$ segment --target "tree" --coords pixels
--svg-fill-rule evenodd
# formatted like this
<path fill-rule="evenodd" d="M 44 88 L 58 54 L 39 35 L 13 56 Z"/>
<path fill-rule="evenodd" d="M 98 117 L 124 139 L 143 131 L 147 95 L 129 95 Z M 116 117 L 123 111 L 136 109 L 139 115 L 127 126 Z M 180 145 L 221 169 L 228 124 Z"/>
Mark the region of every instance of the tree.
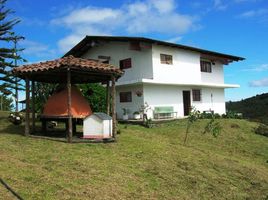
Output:
<path fill-rule="evenodd" d="M 12 98 L 10 98 L 6 95 L 2 94 L 0 96 L 0 110 L 3 111 L 11 111 L 13 107 L 12 100 Z"/>
<path fill-rule="evenodd" d="M 16 104 L 16 111 L 18 111 L 18 90 L 24 90 L 23 85 L 18 82 L 21 80 L 13 76 L 12 77 L 11 69 L 17 66 L 17 61 L 21 60 L 22 61 L 26 61 L 17 53 L 22 51 L 24 49 L 17 49 L 17 41 L 24 39 L 23 37 L 15 35 L 12 31 L 13 27 L 21 21 L 18 19 L 12 19 L 10 20 L 6 18 L 11 14 L 14 13 L 12 10 L 5 8 L 5 4 L 7 0 L 0 0 L 0 41 L 3 42 L 0 48 L 0 82 L 1 80 L 0 88 L 0 92 L 3 94 L 8 93 L 12 94 L 15 98 Z M 12 46 L 10 47 L 10 41 L 13 42 Z"/>
<path fill-rule="evenodd" d="M 44 106 L 48 99 L 56 90 L 58 86 L 58 84 L 40 83 L 37 82 L 36 86 L 35 109 L 37 113 L 42 113 L 43 111 Z"/>
<path fill-rule="evenodd" d="M 106 87 L 105 87 L 100 84 L 96 83 L 93 83 L 89 84 L 83 84 L 79 85 L 79 87 L 82 91 L 83 96 L 87 99 L 90 105 L 93 112 L 106 112 Z"/>

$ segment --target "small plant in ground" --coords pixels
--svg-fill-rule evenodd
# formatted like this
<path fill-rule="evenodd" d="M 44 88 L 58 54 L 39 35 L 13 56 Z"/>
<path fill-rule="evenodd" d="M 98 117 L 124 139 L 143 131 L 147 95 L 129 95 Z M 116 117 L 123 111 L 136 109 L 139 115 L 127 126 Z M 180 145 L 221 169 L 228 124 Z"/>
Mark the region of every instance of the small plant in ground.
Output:
<path fill-rule="evenodd" d="M 200 114 L 200 111 L 199 111 L 194 108 L 192 108 L 188 118 L 187 124 L 184 141 L 184 145 L 185 145 L 187 140 L 190 128 L 194 122 L 195 122 L 199 119 L 202 119 L 209 118 L 210 120 L 205 127 L 203 133 L 210 133 L 215 137 L 217 137 L 220 133 L 222 129 L 219 122 L 215 121 L 216 118 L 220 118 L 220 115 L 218 114 L 214 114 L 213 112 L 209 113 L 202 112 L 204 113 Z"/>
<path fill-rule="evenodd" d="M 222 129 L 222 128 L 219 123 L 220 122 L 215 122 L 215 118 L 213 115 L 213 117 L 207 124 L 204 130 L 203 134 L 207 133 L 211 133 L 214 137 L 217 137 L 220 133 Z"/>
<path fill-rule="evenodd" d="M 195 108 L 191 108 L 191 112 L 189 114 L 187 124 L 185 135 L 184 142 L 184 146 L 187 140 L 188 136 L 188 135 L 190 128 L 194 122 L 198 120 L 200 116 L 200 111 L 196 110 Z"/>

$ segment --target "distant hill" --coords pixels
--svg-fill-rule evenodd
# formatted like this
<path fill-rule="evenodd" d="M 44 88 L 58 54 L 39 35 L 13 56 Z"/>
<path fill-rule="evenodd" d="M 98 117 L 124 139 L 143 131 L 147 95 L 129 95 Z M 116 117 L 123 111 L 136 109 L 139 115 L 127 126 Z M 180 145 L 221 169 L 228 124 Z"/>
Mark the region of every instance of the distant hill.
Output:
<path fill-rule="evenodd" d="M 268 117 L 268 93 L 262 93 L 264 94 L 256 95 L 256 96 L 241 100 L 242 101 L 231 102 L 233 101 L 226 102 L 226 107 L 228 111 L 233 111 L 243 113 L 243 115 L 245 118 L 256 119 L 267 119 Z"/>

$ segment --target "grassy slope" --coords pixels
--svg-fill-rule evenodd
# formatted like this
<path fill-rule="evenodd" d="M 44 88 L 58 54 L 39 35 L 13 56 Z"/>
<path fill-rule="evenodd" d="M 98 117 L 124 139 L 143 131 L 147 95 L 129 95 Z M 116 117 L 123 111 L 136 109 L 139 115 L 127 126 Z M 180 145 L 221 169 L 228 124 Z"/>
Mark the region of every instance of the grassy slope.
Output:
<path fill-rule="evenodd" d="M 28 138 L 13 133 L 22 133 L 23 127 L 15 128 L 0 118 L 0 177 L 4 180 L 25 199 L 149 199 L 261 199 L 267 198 L 268 190 L 268 138 L 256 135 L 251 131 L 257 124 L 241 120 L 220 120 L 224 130 L 218 138 L 214 138 L 210 135 L 204 135 L 200 133 L 206 121 L 202 120 L 193 126 L 186 146 L 182 146 L 186 122 L 183 120 L 162 125 L 156 128 L 149 129 L 132 125 L 125 128 L 121 125 L 121 134 L 117 143 L 103 144 L 68 144 L 40 139 Z M 0 185 L 0 197 L 6 195 L 4 199 L 8 199 L 8 194 Z M 231 128 L 232 124 L 237 124 L 241 128 Z"/>

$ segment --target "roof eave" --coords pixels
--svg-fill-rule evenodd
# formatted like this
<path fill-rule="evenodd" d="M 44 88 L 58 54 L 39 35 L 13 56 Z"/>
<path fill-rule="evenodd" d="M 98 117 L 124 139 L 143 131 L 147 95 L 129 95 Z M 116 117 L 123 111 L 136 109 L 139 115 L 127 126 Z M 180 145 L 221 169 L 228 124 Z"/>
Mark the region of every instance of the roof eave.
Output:
<path fill-rule="evenodd" d="M 135 41 L 148 42 L 152 44 L 169 46 L 187 50 L 192 51 L 200 52 L 202 54 L 207 54 L 223 58 L 230 60 L 228 63 L 232 62 L 233 61 L 242 61 L 246 59 L 242 57 L 225 54 L 214 51 L 207 50 L 189 46 L 178 44 L 147 38 L 141 37 L 134 37 L 114 36 L 86 36 L 76 45 L 63 56 L 63 57 L 71 55 L 76 56 L 80 56 L 86 51 L 90 48 L 89 40 L 97 40 L 99 39 L 113 41 Z"/>

